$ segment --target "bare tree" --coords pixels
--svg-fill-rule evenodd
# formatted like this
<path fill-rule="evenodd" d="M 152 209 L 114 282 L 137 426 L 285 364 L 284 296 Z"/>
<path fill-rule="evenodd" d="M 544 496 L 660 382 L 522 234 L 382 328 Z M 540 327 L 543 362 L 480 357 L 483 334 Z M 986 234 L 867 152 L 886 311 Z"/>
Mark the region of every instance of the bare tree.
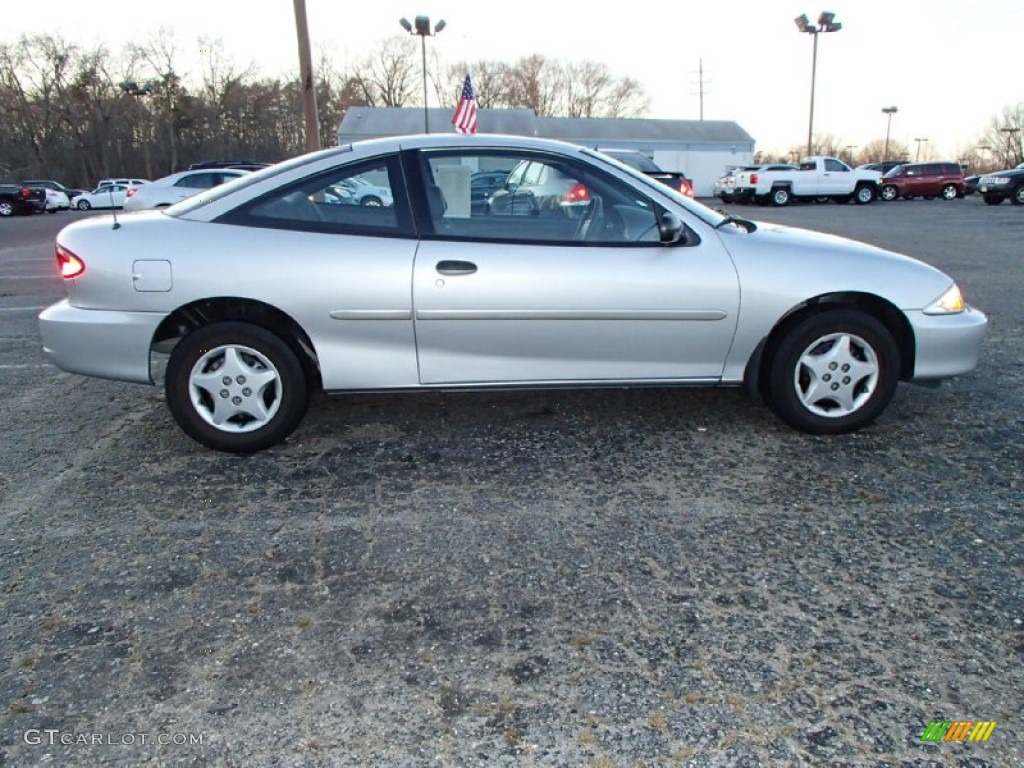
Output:
<path fill-rule="evenodd" d="M 368 106 L 391 107 L 400 107 L 409 104 L 416 104 L 416 96 L 421 80 L 416 77 L 418 68 L 415 41 L 410 37 L 395 36 L 382 42 L 377 53 L 368 57 L 353 70 L 352 79 L 360 90 L 362 99 Z"/>
<path fill-rule="evenodd" d="M 990 153 L 1000 168 L 1012 168 L 1024 161 L 1024 101 L 1012 106 L 1005 106 L 1001 114 L 992 117 L 978 144 L 990 147 Z"/>

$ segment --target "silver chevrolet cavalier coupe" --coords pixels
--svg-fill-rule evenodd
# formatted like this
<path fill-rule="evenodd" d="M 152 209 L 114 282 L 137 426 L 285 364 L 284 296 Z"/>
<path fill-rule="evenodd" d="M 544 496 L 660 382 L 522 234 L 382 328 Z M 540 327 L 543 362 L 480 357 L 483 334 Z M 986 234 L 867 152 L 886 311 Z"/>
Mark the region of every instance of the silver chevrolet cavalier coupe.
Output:
<path fill-rule="evenodd" d="M 899 381 L 931 382 L 973 370 L 988 321 L 966 303 L 951 277 L 912 258 L 836 237 L 726 217 L 593 150 L 558 142 L 496 135 L 431 135 L 373 140 L 308 154 L 245 176 L 163 210 L 78 221 L 59 233 L 55 253 L 68 296 L 39 315 L 45 354 L 68 372 L 152 384 L 151 353 L 169 353 L 164 384 L 170 411 L 185 433 L 214 450 L 254 452 L 283 441 L 299 426 L 312 388 L 330 392 L 653 385 L 744 385 L 760 394 L 783 422 L 812 434 L 844 433 L 871 424 L 887 406 Z M 381 206 L 359 205 L 337 191 L 353 178 L 390 190 L 390 200 Z M 481 172 L 507 173 L 507 181 L 482 205 L 471 201 L 472 178 Z"/>

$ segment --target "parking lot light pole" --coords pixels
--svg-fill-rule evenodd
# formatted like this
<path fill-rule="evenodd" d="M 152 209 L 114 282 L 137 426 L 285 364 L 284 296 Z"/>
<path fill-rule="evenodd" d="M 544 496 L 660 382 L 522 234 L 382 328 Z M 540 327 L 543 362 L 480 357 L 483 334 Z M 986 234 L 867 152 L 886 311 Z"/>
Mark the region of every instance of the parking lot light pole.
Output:
<path fill-rule="evenodd" d="M 1015 149 L 1013 145 L 1014 138 L 1020 135 L 1020 128 L 1007 126 L 998 129 L 1000 133 L 1006 134 L 1006 162 L 1007 166 L 1013 166 L 1022 161 L 1020 156 L 1023 154 L 1020 150 L 1020 145 Z"/>
<path fill-rule="evenodd" d="M 432 31 L 429 16 L 416 16 L 412 24 L 404 17 L 398 22 L 409 33 L 420 37 L 421 43 L 423 90 L 424 112 L 424 132 L 429 134 L 429 122 L 427 100 L 427 74 L 425 44 L 426 36 L 436 36 L 446 27 L 446 23 L 443 19 L 438 21 Z"/>
<path fill-rule="evenodd" d="M 898 108 L 895 106 L 890 106 L 888 107 L 883 107 L 881 111 L 887 115 L 887 129 L 884 148 L 882 161 L 884 162 L 888 161 L 888 153 L 890 138 L 892 115 L 898 112 Z"/>
<path fill-rule="evenodd" d="M 819 16 L 816 25 L 811 23 L 806 14 L 797 17 L 794 22 L 800 32 L 811 34 L 813 38 L 812 71 L 807 150 L 808 155 L 813 155 L 813 148 L 812 144 L 816 75 L 816 63 L 818 39 L 819 32 L 836 32 L 842 29 L 842 24 L 834 21 L 834 13 L 823 11 Z"/>
<path fill-rule="evenodd" d="M 917 148 L 916 153 L 915 162 L 919 162 L 920 160 L 921 144 L 930 140 L 927 138 L 915 138 L 914 141 L 917 142 Z"/>

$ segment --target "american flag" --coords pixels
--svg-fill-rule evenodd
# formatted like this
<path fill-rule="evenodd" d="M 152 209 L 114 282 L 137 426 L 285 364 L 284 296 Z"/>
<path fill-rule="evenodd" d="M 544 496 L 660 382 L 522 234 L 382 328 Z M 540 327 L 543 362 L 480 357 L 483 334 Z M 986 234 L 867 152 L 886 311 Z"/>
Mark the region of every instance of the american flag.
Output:
<path fill-rule="evenodd" d="M 472 134 L 477 133 L 477 105 L 471 81 L 471 76 L 467 73 L 463 86 L 459 103 L 451 121 L 457 133 Z"/>

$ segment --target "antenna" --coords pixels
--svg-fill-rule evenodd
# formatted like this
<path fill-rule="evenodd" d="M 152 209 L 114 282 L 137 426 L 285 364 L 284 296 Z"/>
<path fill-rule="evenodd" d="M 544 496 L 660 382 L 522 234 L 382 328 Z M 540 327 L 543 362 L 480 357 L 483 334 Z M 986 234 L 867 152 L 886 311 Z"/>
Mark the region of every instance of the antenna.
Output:
<path fill-rule="evenodd" d="M 111 184 L 108 188 L 108 195 L 110 200 L 113 217 L 114 221 L 112 229 L 117 230 L 121 226 L 117 220 L 116 207 L 114 203 L 113 194 L 114 186 L 116 185 Z"/>

